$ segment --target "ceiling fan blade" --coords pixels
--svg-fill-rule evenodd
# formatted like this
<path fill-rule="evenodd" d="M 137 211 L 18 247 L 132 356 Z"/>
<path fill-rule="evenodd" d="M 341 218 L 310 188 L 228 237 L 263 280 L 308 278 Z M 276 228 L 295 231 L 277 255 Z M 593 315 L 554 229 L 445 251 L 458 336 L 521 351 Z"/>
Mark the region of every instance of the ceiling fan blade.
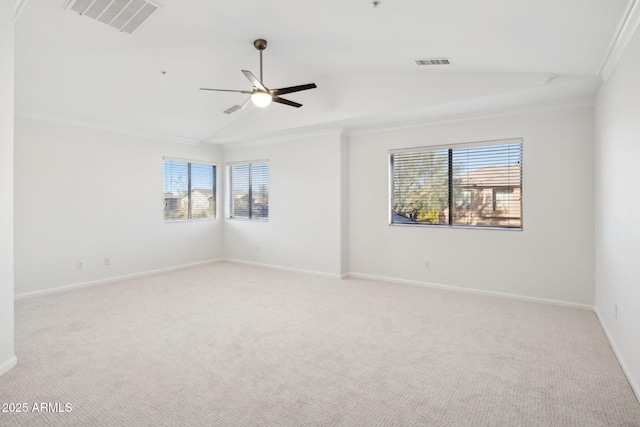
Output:
<path fill-rule="evenodd" d="M 233 90 L 216 89 L 208 88 L 200 88 L 200 90 L 216 91 L 225 92 L 242 93 L 246 94 L 250 94 L 253 92 L 249 91 Z"/>
<path fill-rule="evenodd" d="M 254 87 L 262 91 L 267 92 L 268 92 L 268 89 L 249 71 L 245 70 L 241 70 L 243 74 L 244 74 Z"/>
<path fill-rule="evenodd" d="M 309 84 L 301 85 L 283 88 L 271 90 L 271 93 L 275 95 L 279 95 L 291 93 L 301 91 L 317 88 L 316 84 L 315 83 L 311 83 Z"/>
<path fill-rule="evenodd" d="M 251 100 L 251 96 L 241 105 L 235 105 L 222 112 L 226 114 L 231 114 L 239 110 L 243 110 L 246 109 L 249 104 Z"/>
<path fill-rule="evenodd" d="M 251 97 L 250 97 L 242 104 L 241 109 L 245 110 L 243 109 L 245 109 L 249 106 L 251 99 Z"/>
<path fill-rule="evenodd" d="M 302 104 L 297 103 L 274 95 L 272 100 L 274 101 L 272 102 L 280 103 L 286 105 L 287 105 L 298 108 L 302 106 Z"/>
<path fill-rule="evenodd" d="M 241 109 L 241 106 L 237 105 L 234 105 L 223 111 L 224 114 L 231 114 L 240 109 Z"/>

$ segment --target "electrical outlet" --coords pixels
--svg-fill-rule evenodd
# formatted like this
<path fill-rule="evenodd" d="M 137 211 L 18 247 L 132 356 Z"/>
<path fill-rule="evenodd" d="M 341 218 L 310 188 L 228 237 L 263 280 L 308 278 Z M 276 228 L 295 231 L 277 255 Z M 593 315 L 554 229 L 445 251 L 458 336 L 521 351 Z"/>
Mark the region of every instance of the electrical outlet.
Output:
<path fill-rule="evenodd" d="M 256 252 L 260 252 L 260 247 L 258 246 L 256 246 Z"/>
<path fill-rule="evenodd" d="M 104 262 L 105 266 L 109 266 L 111 265 L 111 261 L 109 257 L 105 257 L 104 260 Z"/>
<path fill-rule="evenodd" d="M 431 268 L 431 264 L 430 260 L 425 260 L 424 262 L 424 266 L 426 269 L 430 269 Z"/>
<path fill-rule="evenodd" d="M 83 270 L 84 266 L 83 261 L 77 261 L 77 269 L 79 270 Z"/>
<path fill-rule="evenodd" d="M 617 304 L 614 304 L 614 307 L 613 316 L 616 321 L 618 317 L 618 308 Z"/>

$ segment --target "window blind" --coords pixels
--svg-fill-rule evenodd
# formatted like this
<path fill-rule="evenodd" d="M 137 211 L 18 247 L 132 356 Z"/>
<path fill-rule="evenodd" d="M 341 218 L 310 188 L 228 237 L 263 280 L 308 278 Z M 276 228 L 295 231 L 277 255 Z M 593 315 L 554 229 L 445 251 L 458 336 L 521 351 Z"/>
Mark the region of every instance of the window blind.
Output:
<path fill-rule="evenodd" d="M 164 220 L 182 220 L 215 218 L 217 214 L 216 191 L 216 165 L 194 163 L 176 160 L 164 160 Z"/>
<path fill-rule="evenodd" d="M 251 165 L 251 186 L 253 202 L 251 206 L 251 216 L 254 218 L 268 218 L 269 186 L 269 168 L 267 163 L 255 163 Z"/>
<path fill-rule="evenodd" d="M 393 211 L 396 215 L 396 222 L 401 222 L 402 217 L 428 224 L 448 224 L 448 216 L 445 212 L 449 202 L 449 180 L 448 167 L 449 159 L 447 150 L 428 150 L 418 152 L 396 153 L 391 155 L 393 182 Z"/>
<path fill-rule="evenodd" d="M 257 219 L 268 219 L 269 189 L 269 166 L 268 162 L 257 162 L 255 163 L 237 163 L 228 166 L 229 190 L 229 218 Z"/>
<path fill-rule="evenodd" d="M 250 216 L 249 204 L 250 192 L 250 164 L 238 164 L 231 166 L 229 181 L 232 189 L 230 201 L 231 211 L 230 218 L 249 218 Z"/>
<path fill-rule="evenodd" d="M 460 146 L 414 149 L 403 151 L 395 151 L 390 154 L 391 198 L 391 224 L 437 225 L 509 228 L 522 229 L 522 140 L 511 140 L 479 144 L 467 144 Z"/>

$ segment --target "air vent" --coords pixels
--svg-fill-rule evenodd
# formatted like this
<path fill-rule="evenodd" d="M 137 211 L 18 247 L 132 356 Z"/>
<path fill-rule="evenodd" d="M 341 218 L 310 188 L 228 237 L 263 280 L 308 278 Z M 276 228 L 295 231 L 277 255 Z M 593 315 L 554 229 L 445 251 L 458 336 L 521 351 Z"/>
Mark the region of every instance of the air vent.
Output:
<path fill-rule="evenodd" d="M 421 66 L 428 65 L 449 65 L 452 63 L 450 59 L 446 58 L 429 58 L 425 59 L 421 59 L 415 60 L 416 64 Z"/>
<path fill-rule="evenodd" d="M 66 8 L 93 19 L 111 26 L 123 32 L 132 34 L 158 10 L 159 6 L 147 0 L 70 0 L 66 6 Z"/>

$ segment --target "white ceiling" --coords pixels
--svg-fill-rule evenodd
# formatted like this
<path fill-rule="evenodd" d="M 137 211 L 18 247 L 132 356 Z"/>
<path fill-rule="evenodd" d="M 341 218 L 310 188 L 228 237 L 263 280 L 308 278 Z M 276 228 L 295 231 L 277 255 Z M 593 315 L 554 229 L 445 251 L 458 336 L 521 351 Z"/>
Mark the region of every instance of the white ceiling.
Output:
<path fill-rule="evenodd" d="M 370 0 L 327 0 L 315 2 L 295 0 L 247 0 L 228 2 L 208 0 L 160 0 L 161 9 L 132 36 L 63 8 L 65 0 L 28 0 L 16 24 L 16 109 L 19 114 L 156 135 L 181 141 L 229 142 L 296 129 L 351 128 L 482 110 L 593 97 L 600 83 L 599 69 L 624 14 L 628 0 L 383 0 L 377 9 Z M 264 84 L 271 88 L 315 82 L 319 89 L 284 96 L 305 105 L 299 109 L 276 104 L 262 110 L 254 107 L 228 115 L 221 112 L 245 100 L 245 95 L 199 91 L 199 87 L 250 90 L 251 86 L 239 70 L 248 69 L 259 74 L 259 57 L 251 42 L 262 37 L 270 43 L 264 54 Z M 451 66 L 417 67 L 415 58 L 448 57 L 455 63 Z"/>

